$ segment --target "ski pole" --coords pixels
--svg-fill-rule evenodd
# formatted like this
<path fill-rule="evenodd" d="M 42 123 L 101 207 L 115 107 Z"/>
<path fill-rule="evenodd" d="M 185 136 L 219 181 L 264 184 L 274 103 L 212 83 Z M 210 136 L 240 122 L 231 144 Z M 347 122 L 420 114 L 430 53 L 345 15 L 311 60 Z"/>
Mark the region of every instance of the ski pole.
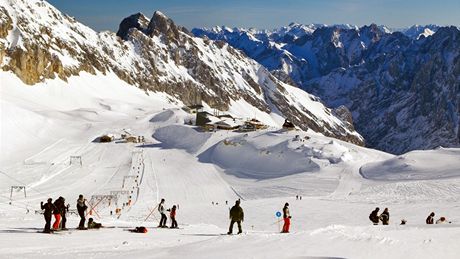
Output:
<path fill-rule="evenodd" d="M 158 206 L 157 204 L 151 211 L 145 219 L 144 222 L 148 220 L 149 217 L 153 214 L 155 210 Z"/>

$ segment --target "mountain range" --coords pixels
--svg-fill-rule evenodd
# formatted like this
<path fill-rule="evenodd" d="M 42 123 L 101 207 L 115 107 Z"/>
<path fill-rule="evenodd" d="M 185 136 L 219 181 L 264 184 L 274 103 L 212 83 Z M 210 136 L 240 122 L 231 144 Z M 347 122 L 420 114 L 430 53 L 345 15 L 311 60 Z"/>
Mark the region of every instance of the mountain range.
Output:
<path fill-rule="evenodd" d="M 117 33 L 107 31 L 98 33 L 61 12 L 45 1 L 35 0 L 2 0 L 0 7 L 0 58 L 2 70 L 12 72 L 25 83 L 31 85 L 49 80 L 62 80 L 63 88 L 70 77 L 76 77 L 85 72 L 102 77 L 114 74 L 117 78 L 144 90 L 146 94 L 155 93 L 165 93 L 171 101 L 179 106 L 186 105 L 203 104 L 210 108 L 231 113 L 235 116 L 248 118 L 256 115 L 258 119 L 270 125 L 276 124 L 280 127 L 286 118 L 304 130 L 310 129 L 322 134 L 363 145 L 365 141 L 354 129 L 349 112 L 345 107 L 338 107 L 334 110 L 325 107 L 317 97 L 279 80 L 264 67 L 227 43 L 194 37 L 187 29 L 178 25 L 159 11 L 155 12 L 150 19 L 141 14 L 134 14 L 123 20 Z"/>
<path fill-rule="evenodd" d="M 304 25 L 293 23 L 286 27 L 269 31 L 260 31 L 253 29 L 232 29 L 225 27 L 217 27 L 209 29 L 193 29 L 192 32 L 197 36 L 228 42 L 232 46 L 241 50 L 267 68 L 280 80 L 297 86 L 317 96 L 331 108 L 344 106 L 351 110 L 356 128 L 364 137 L 368 146 L 389 152 L 399 154 L 416 149 L 431 149 L 439 146 L 452 147 L 459 146 L 460 90 L 460 31 L 456 26 L 440 27 L 435 25 L 417 26 L 394 32 L 386 27 L 373 24 L 361 27 L 346 25 L 325 26 L 321 25 Z"/>
<path fill-rule="evenodd" d="M 177 106 L 201 103 L 210 108 L 231 113 L 240 117 L 257 117 L 266 123 L 280 126 L 286 118 L 305 130 L 310 129 L 325 135 L 397 154 L 416 149 L 430 149 L 440 146 L 455 147 L 460 145 L 459 117 L 460 109 L 460 32 L 457 27 L 417 26 L 397 31 L 375 24 L 359 27 L 351 25 L 292 24 L 275 30 L 233 29 L 226 27 L 187 30 L 157 10 L 150 19 L 139 12 L 122 20 L 116 33 L 107 31 L 98 33 L 61 12 L 45 1 L 2 0 L 0 8 L 0 66 L 2 70 L 12 72 L 25 83 L 31 85 L 49 80 L 62 80 L 64 86 L 66 81 L 85 72 L 103 77 L 114 74 L 117 79 L 144 90 L 146 94 L 163 92 Z"/>

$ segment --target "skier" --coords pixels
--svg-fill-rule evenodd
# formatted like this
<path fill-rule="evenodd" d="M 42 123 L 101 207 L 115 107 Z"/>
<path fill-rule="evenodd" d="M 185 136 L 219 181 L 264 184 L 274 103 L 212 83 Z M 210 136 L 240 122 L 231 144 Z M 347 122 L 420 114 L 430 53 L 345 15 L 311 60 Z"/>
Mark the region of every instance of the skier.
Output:
<path fill-rule="evenodd" d="M 70 206 L 69 204 L 65 205 L 65 199 L 63 197 L 59 197 L 61 198 L 61 205 L 62 203 L 61 212 L 61 230 L 67 230 L 66 225 L 66 214 L 68 211 Z"/>
<path fill-rule="evenodd" d="M 437 221 L 436 219 L 436 224 L 442 224 L 447 223 L 446 218 L 444 217 L 440 217 Z"/>
<path fill-rule="evenodd" d="M 80 221 L 78 229 L 83 230 L 85 230 L 86 229 L 84 225 L 85 225 L 85 212 L 88 207 L 87 207 L 86 203 L 86 199 L 80 194 L 78 199 L 77 201 L 77 205 L 76 205 L 78 213 L 80 217 Z"/>
<path fill-rule="evenodd" d="M 284 223 L 283 228 L 281 233 L 289 233 L 290 223 L 291 216 L 290 215 L 289 208 L 289 204 L 287 203 L 285 203 L 285 205 L 283 209 L 283 217 Z"/>
<path fill-rule="evenodd" d="M 426 222 L 426 224 L 434 224 L 434 218 L 435 214 L 434 212 L 430 212 L 432 213 L 427 217 Z"/>
<path fill-rule="evenodd" d="M 234 223 L 236 222 L 238 225 L 238 234 L 241 234 L 242 232 L 241 222 L 244 221 L 244 214 L 243 210 L 240 206 L 240 200 L 238 200 L 234 203 L 236 204 L 231 208 L 230 213 L 230 219 L 231 221 L 229 229 L 228 235 L 232 234 L 233 228 Z"/>
<path fill-rule="evenodd" d="M 176 216 L 176 205 L 174 205 L 170 211 L 170 217 L 172 222 L 171 223 L 171 227 L 169 228 L 178 228 L 177 222 L 175 218 Z"/>
<path fill-rule="evenodd" d="M 384 225 L 389 225 L 389 220 L 390 216 L 389 213 L 388 208 L 385 208 L 383 213 L 379 216 L 381 217 L 379 217 L 383 224 Z"/>
<path fill-rule="evenodd" d="M 161 215 L 161 217 L 160 222 L 158 227 L 164 228 L 165 227 L 166 227 L 167 218 L 165 213 L 164 202 L 165 204 L 165 199 L 161 199 L 161 201 L 159 205 L 158 206 L 158 210 Z"/>
<path fill-rule="evenodd" d="M 131 232 L 138 233 L 145 233 L 149 232 L 146 230 L 148 229 L 143 226 L 139 226 L 141 227 L 136 227 L 133 229 L 128 230 Z"/>
<path fill-rule="evenodd" d="M 89 218 L 88 223 L 88 229 L 98 229 L 102 227 L 102 224 L 101 223 L 97 223 L 92 219 L 94 218 Z"/>
<path fill-rule="evenodd" d="M 51 233 L 51 225 L 52 213 L 54 209 L 54 205 L 51 198 L 50 197 L 47 201 L 47 202 L 45 205 L 42 201 L 41 204 L 41 209 L 44 210 L 44 215 L 45 221 L 46 223 L 44 228 L 43 233 Z"/>
<path fill-rule="evenodd" d="M 55 218 L 55 221 L 53 225 L 53 230 L 58 230 L 60 225 L 61 217 L 61 206 L 63 206 L 61 198 L 63 197 L 59 197 L 54 203 L 54 207 L 53 214 Z"/>
<path fill-rule="evenodd" d="M 374 211 L 373 210 L 369 216 L 369 218 L 373 223 L 374 225 L 378 225 L 379 221 L 378 212 L 379 212 L 379 208 L 377 207 Z"/>

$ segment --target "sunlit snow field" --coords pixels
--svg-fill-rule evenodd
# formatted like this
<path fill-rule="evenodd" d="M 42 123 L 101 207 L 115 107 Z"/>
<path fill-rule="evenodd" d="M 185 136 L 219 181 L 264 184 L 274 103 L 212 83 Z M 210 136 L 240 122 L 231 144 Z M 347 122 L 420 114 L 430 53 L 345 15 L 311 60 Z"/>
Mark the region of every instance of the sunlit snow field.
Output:
<path fill-rule="evenodd" d="M 81 75 L 70 79 L 68 84 L 55 80 L 32 87 L 26 86 L 9 73 L 2 72 L 1 98 L 0 258 L 72 258 L 77 257 L 144 258 L 457 258 L 460 253 L 460 149 L 440 149 L 429 151 L 416 151 L 397 156 L 357 146 L 311 132 L 279 130 L 277 115 L 260 115 L 270 127 L 262 131 L 243 133 L 224 131 L 205 133 L 184 123 L 195 117 L 180 109 L 181 104 L 168 103 L 168 96 L 152 93 L 148 95 L 110 75 L 104 76 Z M 68 231 L 50 235 L 38 233 L 44 226 L 43 216 L 35 213 L 41 201 L 63 195 L 73 209 L 79 194 L 87 196 L 108 194 L 119 190 L 133 190 L 132 206 L 126 206 L 119 217 L 109 213 L 115 210 L 115 203 L 102 203 L 92 217 L 108 228 L 98 230 L 76 231 L 79 219 L 76 215 L 68 215 Z M 165 198 L 167 207 L 178 204 L 177 219 L 181 229 L 157 229 L 159 214 L 155 213 L 145 222 L 147 216 L 161 198 Z M 245 213 L 242 235 L 227 236 L 229 208 L 239 197 Z M 124 130 L 145 137 L 147 144 L 92 142 L 102 134 L 121 134 Z M 281 234 L 275 213 L 281 210 L 285 202 L 290 202 L 292 218 L 291 234 Z M 390 226 L 373 226 L 367 216 L 375 207 L 390 208 Z M 425 219 L 431 211 L 436 212 L 436 219 L 444 215 L 451 224 L 425 226 Z M 239 103 L 229 109 L 238 112 L 237 116 L 253 117 L 255 112 Z M 26 185 L 27 195 L 14 190 L 10 206 L 10 188 L 14 185 Z M 150 228 L 147 234 L 132 233 L 125 230 L 142 225 Z M 70 156 L 81 156 L 82 164 L 70 163 Z M 127 176 L 139 176 L 137 183 Z M 399 225 L 401 219 L 407 219 L 407 225 Z M 303 200 L 296 200 L 295 195 L 301 195 Z M 124 195 L 118 203 L 126 202 Z"/>

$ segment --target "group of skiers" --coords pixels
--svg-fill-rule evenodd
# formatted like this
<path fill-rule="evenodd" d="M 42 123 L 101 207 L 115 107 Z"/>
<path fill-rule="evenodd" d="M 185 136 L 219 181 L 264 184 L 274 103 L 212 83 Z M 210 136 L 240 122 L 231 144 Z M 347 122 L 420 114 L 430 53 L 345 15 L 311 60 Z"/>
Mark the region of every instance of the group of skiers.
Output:
<path fill-rule="evenodd" d="M 373 210 L 369 216 L 369 218 L 373 223 L 374 225 L 378 225 L 380 221 L 381 221 L 383 225 L 389 225 L 389 222 L 390 216 L 388 208 L 385 208 L 383 212 L 379 215 L 378 214 L 378 213 L 380 209 L 378 207 Z"/>
<path fill-rule="evenodd" d="M 46 233 L 50 233 L 54 230 L 60 230 L 58 229 L 66 230 L 66 214 L 69 209 L 69 204 L 65 205 L 65 200 L 63 197 L 59 197 L 53 204 L 52 198 L 48 198 L 47 203 L 40 202 L 41 209 L 44 210 L 45 226 L 43 232 Z M 51 226 L 52 214 L 56 218 L 51 230 Z"/>
<path fill-rule="evenodd" d="M 69 210 L 70 204 L 65 205 L 65 199 L 61 196 L 53 202 L 52 198 L 49 198 L 46 203 L 41 202 L 41 209 L 44 211 L 45 225 L 43 232 L 46 233 L 51 233 L 58 230 L 67 230 L 66 225 L 67 220 L 66 215 Z M 86 229 L 84 225 L 85 223 L 85 212 L 87 208 L 86 203 L 86 199 L 84 199 L 83 195 L 80 195 L 77 201 L 77 210 L 80 217 L 80 223 L 78 229 Z M 52 214 L 55 218 L 55 221 L 51 229 Z"/>
<path fill-rule="evenodd" d="M 69 209 L 69 204 L 65 205 L 65 200 L 63 197 L 59 197 L 54 203 L 50 197 L 46 203 L 41 202 L 41 209 L 44 210 L 45 226 L 43 232 L 46 233 L 50 233 L 56 230 L 66 230 L 66 214 Z M 179 228 L 176 219 L 176 213 L 179 205 L 174 205 L 169 209 L 165 209 L 165 199 L 161 199 L 161 202 L 156 206 L 161 216 L 158 228 L 166 228 L 167 219 L 166 212 L 168 212 L 171 220 L 171 226 L 168 228 Z M 242 203 L 238 198 L 229 213 L 230 221 L 229 231 L 226 233 L 230 235 L 233 233 L 233 227 L 235 223 L 237 223 L 238 229 L 238 234 L 242 234 L 242 223 L 244 220 L 244 212 L 240 204 Z M 94 221 L 91 217 L 88 221 L 88 227 L 85 229 L 86 211 L 87 209 L 86 200 L 83 195 L 79 195 L 76 207 L 81 220 L 77 229 L 84 230 L 89 228 L 93 228 L 97 229 L 102 227 L 102 224 L 94 222 Z M 381 221 L 383 225 L 389 225 L 390 216 L 388 208 L 385 208 L 383 212 L 379 215 L 380 210 L 378 207 L 373 210 L 369 216 L 369 218 L 374 225 L 378 225 Z M 284 222 L 281 233 L 290 233 L 291 217 L 289 209 L 289 203 L 286 202 L 283 208 L 283 222 Z M 432 211 L 426 220 L 426 224 L 440 224 L 448 222 L 445 217 L 440 217 L 436 222 L 434 221 L 435 213 Z M 52 214 L 56 218 L 51 230 Z M 405 225 L 407 221 L 403 219 L 400 225 Z M 143 230 L 138 232 L 145 233 Z"/>
<path fill-rule="evenodd" d="M 244 220 L 244 212 L 241 206 L 240 205 L 241 201 L 238 199 L 235 203 L 235 204 L 230 210 L 230 223 L 229 230 L 226 234 L 231 235 L 233 232 L 233 227 L 235 223 L 237 223 L 238 229 L 238 234 L 242 234 L 242 226 L 241 224 Z M 291 217 L 289 209 L 289 203 L 285 203 L 284 207 L 283 208 L 283 219 L 284 223 L 282 228 L 281 233 L 289 233 L 290 227 L 291 221 L 290 223 Z"/>
<path fill-rule="evenodd" d="M 374 225 L 378 225 L 380 221 L 381 221 L 383 225 L 389 225 L 389 222 L 390 216 L 388 208 L 385 208 L 383 212 L 379 215 L 378 216 L 379 209 L 378 207 L 373 210 L 369 216 L 369 218 Z M 435 213 L 431 212 L 429 216 L 426 219 L 426 224 L 434 224 L 434 223 L 438 224 L 442 224 L 447 222 L 446 218 L 441 216 L 438 220 L 434 221 Z M 404 219 L 402 219 L 400 225 L 404 225 L 408 222 Z"/>
<path fill-rule="evenodd" d="M 429 216 L 428 216 L 426 220 L 426 224 L 434 224 L 434 223 L 438 224 L 451 223 L 450 221 L 448 222 L 445 217 L 440 217 L 438 220 L 434 221 L 435 213 L 433 212 L 431 212 Z"/>
<path fill-rule="evenodd" d="M 170 228 L 178 228 L 178 225 L 176 219 L 176 212 L 178 208 L 178 205 L 172 205 L 174 206 L 170 209 L 165 209 L 165 199 L 161 199 L 161 200 L 157 207 L 158 207 L 158 210 L 161 216 L 159 225 L 157 226 L 160 228 L 167 228 L 166 223 L 167 223 L 167 219 L 166 212 L 167 210 L 169 212 L 171 221 L 171 225 Z"/>

